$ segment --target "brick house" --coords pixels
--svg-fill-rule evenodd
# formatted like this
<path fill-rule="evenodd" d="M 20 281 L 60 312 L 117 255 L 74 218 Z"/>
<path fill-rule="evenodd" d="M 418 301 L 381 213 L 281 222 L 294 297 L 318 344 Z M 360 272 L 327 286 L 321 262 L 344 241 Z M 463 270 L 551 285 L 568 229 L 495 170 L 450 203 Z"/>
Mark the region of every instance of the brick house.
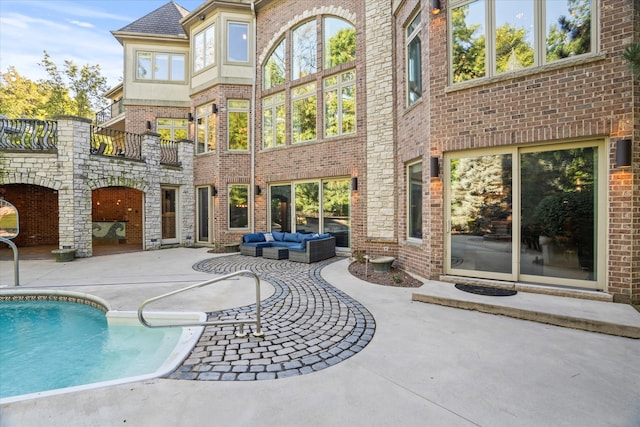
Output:
<path fill-rule="evenodd" d="M 431 279 L 523 282 L 546 288 L 575 288 L 607 292 L 620 302 L 640 300 L 640 190 L 635 176 L 640 165 L 640 85 L 621 56 L 626 46 L 640 41 L 640 5 L 634 0 L 503 1 L 499 0 L 344 0 L 293 0 L 223 1 L 208 0 L 191 13 L 171 2 L 113 34 L 124 46 L 125 70 L 123 84 L 107 93 L 114 102 L 105 125 L 136 133 L 151 130 L 170 140 L 185 136 L 194 142 L 192 210 L 177 201 L 178 218 L 192 217 L 194 244 L 217 247 L 237 241 L 250 230 L 330 232 L 336 236 L 339 252 L 394 256 L 399 266 Z"/>

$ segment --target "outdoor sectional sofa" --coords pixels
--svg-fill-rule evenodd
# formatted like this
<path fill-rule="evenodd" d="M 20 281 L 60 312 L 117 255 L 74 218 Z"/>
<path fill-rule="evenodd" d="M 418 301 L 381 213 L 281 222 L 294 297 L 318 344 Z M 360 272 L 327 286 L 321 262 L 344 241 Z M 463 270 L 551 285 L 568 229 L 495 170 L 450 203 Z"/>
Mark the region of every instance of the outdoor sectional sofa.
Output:
<path fill-rule="evenodd" d="M 335 237 L 328 234 L 299 233 L 275 232 L 270 233 L 262 232 L 244 234 L 240 247 L 241 254 L 255 257 L 262 256 L 263 247 L 282 247 L 289 249 L 289 260 L 297 262 L 311 263 L 330 258 L 335 256 Z"/>

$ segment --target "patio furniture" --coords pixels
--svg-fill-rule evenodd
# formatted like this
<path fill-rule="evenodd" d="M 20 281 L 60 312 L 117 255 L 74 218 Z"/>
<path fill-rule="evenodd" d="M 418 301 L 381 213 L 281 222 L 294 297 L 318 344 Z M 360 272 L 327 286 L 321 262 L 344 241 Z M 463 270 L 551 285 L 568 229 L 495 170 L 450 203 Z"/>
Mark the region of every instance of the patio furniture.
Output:
<path fill-rule="evenodd" d="M 273 247 L 267 247 L 263 248 L 263 255 L 262 253 L 263 258 L 278 260 L 283 259 L 287 259 L 289 255 L 289 251 L 287 248 L 283 247 L 271 246 Z"/>

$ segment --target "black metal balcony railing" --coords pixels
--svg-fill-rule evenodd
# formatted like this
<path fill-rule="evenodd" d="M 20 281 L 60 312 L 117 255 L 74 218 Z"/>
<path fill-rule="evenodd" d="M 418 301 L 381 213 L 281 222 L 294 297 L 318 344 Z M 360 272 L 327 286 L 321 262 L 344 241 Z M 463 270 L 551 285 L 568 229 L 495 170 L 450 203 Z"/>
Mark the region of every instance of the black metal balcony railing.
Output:
<path fill-rule="evenodd" d="M 169 140 L 165 139 L 161 139 L 160 142 L 161 158 L 159 163 L 167 165 L 179 166 L 181 164 L 178 160 L 178 146 L 176 142 Z"/>
<path fill-rule="evenodd" d="M 141 160 L 141 152 L 142 140 L 141 135 L 131 133 L 107 128 L 102 128 L 91 125 L 91 130 L 90 153 L 96 155 L 113 156 L 136 160 Z"/>
<path fill-rule="evenodd" d="M 105 123 L 110 120 L 114 117 L 116 117 L 124 112 L 124 105 L 122 100 L 118 100 L 96 113 L 96 124 L 101 125 L 99 124 Z"/>
<path fill-rule="evenodd" d="M 0 148 L 5 149 L 28 150 L 55 150 L 57 145 L 57 121 L 45 121 L 34 119 L 16 119 L 0 118 Z"/>

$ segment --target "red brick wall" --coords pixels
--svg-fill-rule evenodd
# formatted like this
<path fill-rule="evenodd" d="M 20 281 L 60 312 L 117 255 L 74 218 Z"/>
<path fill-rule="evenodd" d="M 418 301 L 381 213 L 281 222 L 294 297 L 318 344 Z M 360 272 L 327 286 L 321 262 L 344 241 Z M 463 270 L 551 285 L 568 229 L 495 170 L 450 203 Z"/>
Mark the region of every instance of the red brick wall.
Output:
<path fill-rule="evenodd" d="M 429 55 L 422 70 L 428 70 L 430 97 L 430 154 L 439 156 L 448 151 L 519 144 L 558 142 L 580 138 L 607 139 L 615 140 L 633 135 L 633 129 L 622 125 L 624 120 L 629 120 L 638 129 L 638 101 L 633 98 L 635 88 L 629 71 L 621 56 L 626 42 L 638 37 L 637 19 L 639 6 L 635 0 L 600 0 L 600 56 L 580 63 L 546 69 L 534 74 L 495 79 L 487 83 L 455 91 L 447 87 L 447 60 L 446 1 L 442 0 L 442 12 L 430 21 Z M 631 176 L 622 174 L 615 168 L 613 156 L 616 144 L 611 144 L 608 167 L 611 183 L 608 196 L 609 216 L 608 254 L 609 258 L 607 285 L 610 292 L 617 294 L 618 299 L 629 300 L 632 280 L 638 283 L 637 273 L 640 260 L 637 235 L 630 231 L 636 229 L 640 218 L 637 181 L 633 178 L 638 172 L 639 135 L 636 129 L 634 148 L 635 161 Z M 442 211 L 442 193 L 432 191 L 429 204 L 432 223 L 431 232 L 430 277 L 436 278 L 442 271 L 431 258 L 443 259 L 443 251 L 433 251 L 433 245 L 443 241 L 443 222 L 434 216 L 434 210 Z M 636 29 L 629 17 L 636 14 Z"/>
<path fill-rule="evenodd" d="M 183 119 L 188 118 L 189 108 L 183 107 L 167 107 L 127 105 L 125 110 L 126 118 L 126 131 L 131 133 L 140 134 L 148 131 L 146 127 L 146 122 L 150 120 L 152 127 L 151 132 L 156 132 L 156 118 L 170 118 Z"/>
<path fill-rule="evenodd" d="M 19 235 L 12 241 L 19 247 L 46 245 L 58 245 L 59 232 L 58 227 L 58 192 L 49 188 L 27 184 L 5 184 L 0 187 L 5 190 L 5 200 L 17 207 L 19 219 Z"/>
<path fill-rule="evenodd" d="M 263 190 L 263 195 L 258 197 L 256 203 L 256 229 L 267 229 L 267 213 L 269 205 L 266 191 L 268 184 L 276 182 L 333 177 L 358 177 L 358 192 L 351 192 L 351 248 L 355 251 L 366 249 L 364 223 L 364 204 L 366 191 L 365 132 L 364 126 L 366 93 L 364 83 L 365 79 L 364 34 L 365 23 L 363 8 L 365 2 L 353 1 L 276 1 L 269 6 L 258 10 L 257 49 L 258 57 L 276 46 L 269 44 L 281 30 L 286 29 L 288 55 L 290 55 L 290 31 L 289 24 L 297 16 L 301 16 L 304 12 L 325 6 L 338 6 L 357 15 L 356 30 L 356 55 L 357 131 L 355 135 L 323 139 L 323 124 L 322 108 L 317 108 L 317 141 L 291 144 L 291 128 L 287 126 L 287 146 L 263 150 L 261 137 L 262 127 L 261 89 L 262 64 L 258 64 L 258 90 L 256 106 L 256 182 Z M 285 104 L 287 108 L 287 123 L 291 124 L 291 97 L 287 90 Z M 317 20 L 319 52 L 322 52 L 322 20 Z M 319 72 L 311 81 L 315 81 L 318 89 L 322 89 L 323 73 Z M 318 66 L 322 67 L 322 56 L 318 53 Z M 322 99 L 321 90 L 317 98 L 319 106 Z M 294 26 L 307 20 L 293 21 Z M 271 89 L 264 94 L 274 93 Z M 269 55 L 264 55 L 265 61 Z"/>

